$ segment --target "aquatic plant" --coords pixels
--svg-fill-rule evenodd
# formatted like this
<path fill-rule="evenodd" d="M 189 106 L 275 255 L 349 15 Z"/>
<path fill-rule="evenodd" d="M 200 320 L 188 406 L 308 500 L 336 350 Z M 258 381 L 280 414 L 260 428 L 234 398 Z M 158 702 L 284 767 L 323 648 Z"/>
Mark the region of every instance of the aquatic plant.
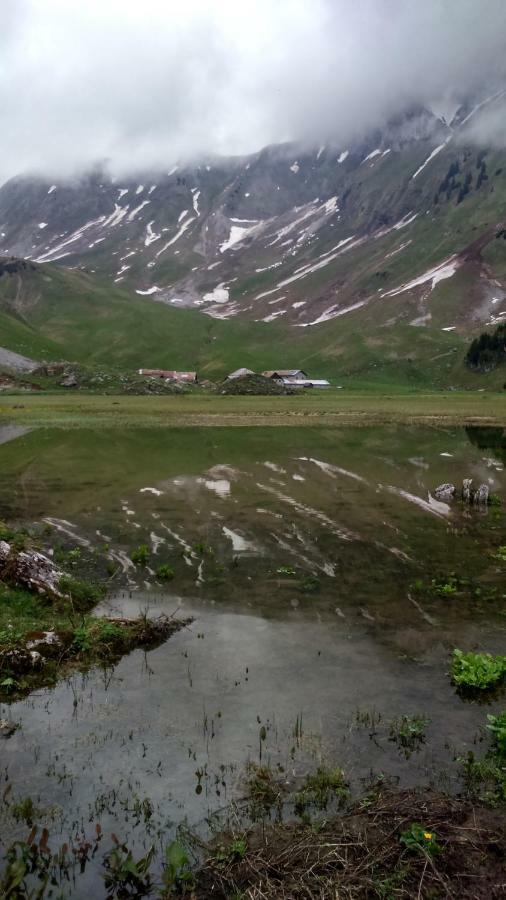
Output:
<path fill-rule="evenodd" d="M 330 800 L 337 800 L 339 804 L 343 804 L 349 796 L 348 785 L 343 770 L 339 768 L 327 768 L 320 765 L 315 772 L 307 775 L 301 788 L 297 793 L 295 799 L 295 810 L 298 815 L 302 815 L 310 806 L 320 810 L 326 809 Z"/>
<path fill-rule="evenodd" d="M 506 802 L 506 769 L 502 755 L 496 753 L 494 748 L 483 757 L 478 759 L 473 751 L 469 751 L 465 757 L 459 757 L 457 761 L 459 765 L 466 792 L 473 800 L 479 799 L 491 804 Z"/>
<path fill-rule="evenodd" d="M 393 719 L 390 725 L 390 731 L 389 740 L 395 742 L 406 751 L 410 753 L 418 749 L 425 740 L 425 729 L 430 720 L 428 717 L 417 715 L 403 715 L 398 718 Z"/>
<path fill-rule="evenodd" d="M 155 849 L 153 845 L 144 856 L 135 861 L 131 851 L 123 844 L 119 844 L 116 838 L 116 846 L 104 859 L 105 872 L 103 876 L 105 885 L 111 897 L 138 896 L 143 896 L 151 890 L 152 881 L 150 869 L 155 853 Z"/>
<path fill-rule="evenodd" d="M 484 690 L 494 687 L 502 680 L 506 672 L 506 656 L 493 656 L 487 653 L 466 653 L 456 648 L 453 652 L 451 671 L 452 680 L 458 687 L 471 689 Z"/>
<path fill-rule="evenodd" d="M 175 840 L 166 848 L 163 868 L 162 879 L 165 890 L 172 894 L 172 889 L 176 888 L 193 887 L 194 875 L 190 867 L 190 863 L 188 855 L 184 847 L 180 841 Z"/>
<path fill-rule="evenodd" d="M 158 566 L 156 570 L 156 576 L 161 580 L 168 581 L 173 579 L 175 575 L 174 569 L 167 563 L 165 563 Z"/>
<path fill-rule="evenodd" d="M 246 769 L 246 793 L 251 805 L 253 818 L 260 813 L 267 812 L 280 801 L 281 793 L 280 786 L 276 780 L 274 774 L 269 766 L 256 764 L 250 761 Z"/>
<path fill-rule="evenodd" d="M 487 715 L 488 722 L 487 729 L 492 733 L 495 750 L 500 754 L 506 756 L 506 710 L 496 715 Z"/>
<path fill-rule="evenodd" d="M 148 563 L 150 558 L 150 552 L 148 546 L 144 544 L 141 544 L 131 552 L 131 559 L 134 564 L 145 567 Z"/>

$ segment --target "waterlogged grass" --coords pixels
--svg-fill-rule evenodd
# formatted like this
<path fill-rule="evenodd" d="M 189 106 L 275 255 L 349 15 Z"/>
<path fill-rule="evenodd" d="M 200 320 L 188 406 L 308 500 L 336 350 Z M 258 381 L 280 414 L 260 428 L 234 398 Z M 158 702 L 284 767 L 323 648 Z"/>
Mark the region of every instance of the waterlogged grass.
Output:
<path fill-rule="evenodd" d="M 66 428 L 154 426 L 161 427 L 226 425 L 237 426 L 406 423 L 506 425 L 506 393 L 476 392 L 453 392 L 423 393 L 397 391 L 386 394 L 379 391 L 310 391 L 293 396 L 224 396 L 198 393 L 180 396 L 115 396 L 72 394 L 64 395 L 58 394 L 5 396 L 0 399 L 0 422 L 14 422 L 31 426 L 54 426 Z"/>

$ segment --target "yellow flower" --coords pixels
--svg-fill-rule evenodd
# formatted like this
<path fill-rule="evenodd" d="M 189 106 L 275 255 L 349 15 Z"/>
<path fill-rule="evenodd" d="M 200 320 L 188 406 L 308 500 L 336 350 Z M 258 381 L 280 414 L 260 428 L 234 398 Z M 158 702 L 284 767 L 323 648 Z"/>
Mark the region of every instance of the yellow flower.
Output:
<path fill-rule="evenodd" d="M 424 832 L 424 838 L 428 841 L 432 840 L 433 836 L 434 835 L 430 832 L 426 832 L 428 831 Z"/>

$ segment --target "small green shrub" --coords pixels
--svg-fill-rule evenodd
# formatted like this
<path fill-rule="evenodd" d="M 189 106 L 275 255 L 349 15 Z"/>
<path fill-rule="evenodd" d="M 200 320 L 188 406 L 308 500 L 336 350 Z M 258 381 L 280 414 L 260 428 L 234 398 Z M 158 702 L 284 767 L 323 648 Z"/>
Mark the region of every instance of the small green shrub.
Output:
<path fill-rule="evenodd" d="M 487 715 L 488 723 L 487 728 L 492 734 L 495 748 L 500 755 L 506 756 L 506 711 L 504 711 L 496 716 L 492 715 Z"/>
<path fill-rule="evenodd" d="M 78 652 L 90 652 L 92 645 L 91 636 L 88 627 L 83 625 L 74 630 L 73 645 Z"/>
<path fill-rule="evenodd" d="M 0 690 L 8 694 L 14 692 L 20 685 L 16 679 L 12 677 L 5 677 L 0 683 Z"/>
<path fill-rule="evenodd" d="M 173 579 L 175 575 L 175 573 L 173 569 L 167 562 L 158 566 L 156 570 L 156 576 L 161 580 L 165 581 L 169 581 Z"/>
<path fill-rule="evenodd" d="M 401 833 L 399 840 L 407 850 L 424 854 L 434 855 L 442 850 L 438 844 L 435 832 L 418 823 L 413 823 L 410 828 Z"/>
<path fill-rule="evenodd" d="M 75 603 L 87 606 L 97 603 L 104 596 L 104 588 L 86 581 L 74 579 L 70 576 L 65 575 L 60 578 L 58 587 L 61 592 L 69 596 Z"/>
<path fill-rule="evenodd" d="M 451 676 L 454 683 L 459 687 L 471 689 L 484 690 L 494 687 L 502 680 L 506 672 L 506 656 L 493 656 L 487 653 L 465 653 L 456 648 L 453 653 Z"/>
<path fill-rule="evenodd" d="M 105 620 L 102 622 L 98 621 L 96 624 L 97 638 L 100 641 L 106 642 L 122 637 L 122 629 L 117 623 Z"/>
<path fill-rule="evenodd" d="M 146 567 L 150 559 L 150 552 L 148 546 L 144 544 L 141 544 L 131 552 L 131 559 L 134 564 Z"/>

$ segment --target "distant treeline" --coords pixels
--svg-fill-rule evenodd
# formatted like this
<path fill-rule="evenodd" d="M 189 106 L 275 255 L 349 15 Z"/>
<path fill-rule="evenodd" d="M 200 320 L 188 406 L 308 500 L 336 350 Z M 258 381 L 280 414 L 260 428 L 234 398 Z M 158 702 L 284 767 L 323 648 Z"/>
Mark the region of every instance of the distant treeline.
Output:
<path fill-rule="evenodd" d="M 466 364 L 471 368 L 484 372 L 490 371 L 506 360 L 506 323 L 500 325 L 492 332 L 485 332 L 473 340 L 468 350 L 466 357 Z"/>

